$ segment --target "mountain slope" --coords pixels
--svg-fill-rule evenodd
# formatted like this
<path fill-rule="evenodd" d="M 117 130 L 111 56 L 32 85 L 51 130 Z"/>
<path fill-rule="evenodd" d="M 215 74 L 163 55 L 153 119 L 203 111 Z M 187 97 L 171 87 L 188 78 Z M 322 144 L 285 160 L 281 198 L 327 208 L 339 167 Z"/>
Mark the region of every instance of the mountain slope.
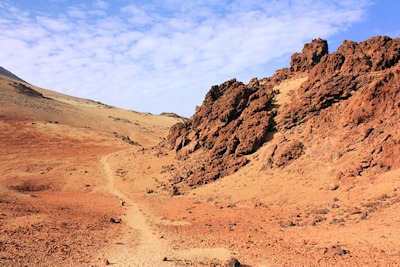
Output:
<path fill-rule="evenodd" d="M 57 122 L 57 123 L 95 129 L 113 134 L 115 132 L 118 136 L 130 137 L 131 140 L 145 146 L 156 144 L 166 136 L 165 131 L 172 125 L 183 120 L 182 118 L 176 118 L 165 116 L 160 116 L 121 109 L 103 104 L 92 100 L 77 98 L 52 91 L 36 87 L 32 85 L 14 80 L 4 76 L 0 78 L 0 113 L 4 118 L 13 119 L 35 120 Z"/>
<path fill-rule="evenodd" d="M 25 81 L 20 78 L 9 71 L 5 69 L 2 67 L 0 67 L 0 75 L 8 76 L 9 77 L 15 80 L 26 83 Z"/>
<path fill-rule="evenodd" d="M 127 252 L 134 257 L 134 253 L 142 239 L 142 230 L 138 229 L 132 230 L 126 220 L 119 196 L 115 196 L 107 169 L 103 163 L 113 153 L 121 151 L 135 151 L 159 143 L 166 135 L 166 129 L 183 119 L 148 114 L 115 108 L 93 101 L 65 95 L 40 88 L 2 75 L 0 81 L 0 255 L 0 266 L 81 266 L 98 265 L 109 252 L 114 257 L 117 250 L 125 260 Z M 125 250 L 121 251 L 121 242 L 126 243 Z M 114 223 L 119 218 L 123 218 L 122 223 Z"/>

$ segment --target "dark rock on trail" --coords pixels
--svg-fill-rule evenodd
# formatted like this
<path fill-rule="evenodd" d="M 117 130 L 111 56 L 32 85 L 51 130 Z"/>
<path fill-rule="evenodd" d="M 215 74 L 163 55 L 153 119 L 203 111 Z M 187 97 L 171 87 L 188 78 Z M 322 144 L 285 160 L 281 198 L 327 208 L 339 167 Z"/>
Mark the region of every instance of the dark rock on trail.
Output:
<path fill-rule="evenodd" d="M 239 261 L 237 259 L 233 258 L 229 260 L 227 266 L 228 267 L 240 267 L 241 265 Z"/>

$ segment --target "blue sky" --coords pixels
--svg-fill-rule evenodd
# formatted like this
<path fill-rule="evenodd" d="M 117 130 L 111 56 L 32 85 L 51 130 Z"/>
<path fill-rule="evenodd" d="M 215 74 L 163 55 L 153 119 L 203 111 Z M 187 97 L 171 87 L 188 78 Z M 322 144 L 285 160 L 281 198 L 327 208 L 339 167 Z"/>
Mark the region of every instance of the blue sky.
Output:
<path fill-rule="evenodd" d="M 329 52 L 335 52 L 345 39 L 359 42 L 378 35 L 387 35 L 393 38 L 400 38 L 400 1 L 378 0 L 285 0 L 281 1 L 275 0 L 225 0 L 220 1 L 200 0 L 129 1 L 125 0 L 110 1 L 102 0 L 87 1 L 45 0 L 36 1 L 2 0 L 0 4 L 0 65 L 25 80 L 37 86 L 74 96 L 91 99 L 122 108 L 151 113 L 172 112 L 188 117 L 194 114 L 196 105 L 200 105 L 212 85 L 218 85 L 234 77 L 247 84 L 252 78 L 270 77 L 278 69 L 289 67 L 291 54 L 302 50 L 304 44 L 319 37 L 328 40 Z"/>

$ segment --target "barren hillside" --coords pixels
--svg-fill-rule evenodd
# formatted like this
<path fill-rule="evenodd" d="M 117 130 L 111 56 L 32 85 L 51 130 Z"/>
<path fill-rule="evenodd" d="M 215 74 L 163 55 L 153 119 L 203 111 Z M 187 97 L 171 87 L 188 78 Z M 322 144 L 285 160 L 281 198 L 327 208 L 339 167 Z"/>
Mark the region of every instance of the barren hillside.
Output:
<path fill-rule="evenodd" d="M 400 40 L 377 36 L 360 43 L 345 41 L 336 52 L 329 54 L 327 41 L 319 39 L 305 45 L 302 53 L 293 54 L 290 68 L 277 71 L 273 77 L 260 79 L 254 78 L 247 85 L 233 79 L 211 89 L 194 115 L 187 121 L 173 114 L 158 116 L 119 109 L 96 102 L 59 94 L 1 76 L 0 85 L 0 136 L 1 156 L 0 205 L 1 209 L 0 262 L 5 266 L 102 265 L 131 266 L 223 266 L 233 257 L 244 266 L 393 266 L 400 262 L 400 223 L 398 191 L 400 187 Z"/>

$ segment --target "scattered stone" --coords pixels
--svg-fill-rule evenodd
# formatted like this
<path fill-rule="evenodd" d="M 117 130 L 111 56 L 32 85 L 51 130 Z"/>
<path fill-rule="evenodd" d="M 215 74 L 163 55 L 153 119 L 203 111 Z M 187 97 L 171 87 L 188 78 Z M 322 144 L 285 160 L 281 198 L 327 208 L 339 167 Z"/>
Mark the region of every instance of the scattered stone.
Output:
<path fill-rule="evenodd" d="M 141 146 L 141 144 L 132 140 L 131 140 L 129 136 L 125 136 L 121 135 L 116 132 L 113 133 L 115 137 L 120 139 L 126 142 L 131 145 L 137 146 Z"/>
<path fill-rule="evenodd" d="M 106 266 L 110 264 L 111 263 L 107 260 L 109 259 L 102 259 L 100 263 L 101 266 Z"/>
<path fill-rule="evenodd" d="M 359 214 L 361 213 L 361 210 L 359 208 L 355 207 L 351 207 L 348 211 L 350 215 Z"/>
<path fill-rule="evenodd" d="M 326 248 L 325 250 L 325 254 L 331 254 L 339 256 L 347 254 L 349 254 L 349 251 L 342 249 L 340 245 L 336 245 L 338 246 L 333 246 L 329 248 Z"/>
<path fill-rule="evenodd" d="M 333 191 L 339 188 L 340 185 L 336 182 L 329 184 L 328 189 L 329 190 Z"/>
<path fill-rule="evenodd" d="M 267 205 L 260 202 L 258 202 L 254 204 L 254 208 L 261 207 L 268 208 L 268 206 Z"/>
<path fill-rule="evenodd" d="M 359 217 L 360 220 L 366 220 L 368 215 L 367 213 L 361 213 Z"/>
<path fill-rule="evenodd" d="M 279 225 L 284 228 L 295 226 L 297 225 L 292 221 L 284 221 L 286 222 L 281 221 L 280 223 L 279 221 Z"/>
<path fill-rule="evenodd" d="M 327 208 L 323 208 L 325 209 L 318 209 L 313 212 L 316 214 L 328 214 L 329 213 L 329 209 Z"/>
<path fill-rule="evenodd" d="M 119 223 L 117 224 L 121 223 L 121 219 L 115 220 L 114 218 L 110 218 L 110 222 L 115 223 Z"/>
<path fill-rule="evenodd" d="M 233 258 L 229 260 L 227 266 L 228 267 L 240 267 L 241 265 L 239 261 L 237 259 Z"/>
<path fill-rule="evenodd" d="M 170 191 L 171 195 L 172 196 L 181 195 L 181 193 L 179 191 L 178 187 L 174 186 L 172 186 Z"/>
<path fill-rule="evenodd" d="M 303 143 L 297 140 L 292 140 L 290 141 L 285 138 L 280 139 L 276 139 L 275 143 L 271 145 L 274 147 L 274 148 L 270 156 L 265 157 L 265 167 L 276 168 L 282 168 L 288 165 L 293 161 L 301 157 L 304 153 L 304 147 Z"/>

